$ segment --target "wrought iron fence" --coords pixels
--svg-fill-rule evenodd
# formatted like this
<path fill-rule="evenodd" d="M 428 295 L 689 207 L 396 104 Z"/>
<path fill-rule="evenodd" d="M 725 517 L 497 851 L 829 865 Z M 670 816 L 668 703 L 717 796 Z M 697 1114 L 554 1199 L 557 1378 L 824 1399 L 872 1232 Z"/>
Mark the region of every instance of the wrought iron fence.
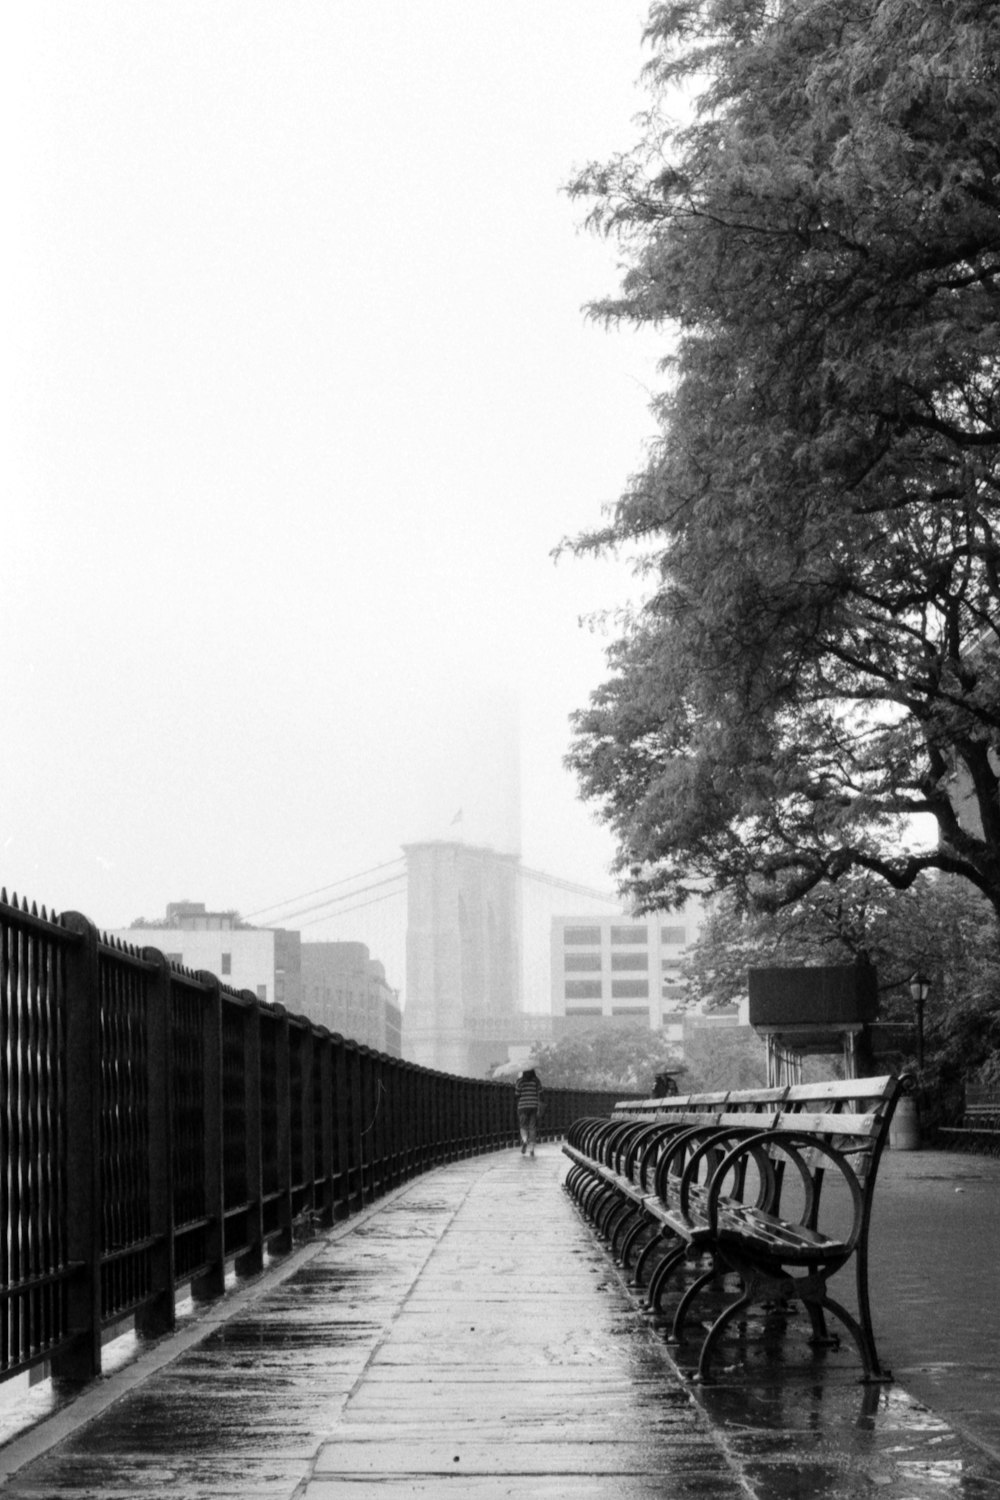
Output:
<path fill-rule="evenodd" d="M 224 1293 L 227 1268 L 242 1276 L 261 1269 L 266 1254 L 290 1250 L 296 1224 L 333 1225 L 419 1172 L 462 1157 L 509 1146 L 517 1133 L 511 1086 L 445 1075 L 374 1051 L 245 992 L 228 989 L 213 974 L 182 970 L 157 950 L 110 941 L 79 913 L 50 914 L 0 893 L 0 1381 L 46 1361 L 55 1375 L 80 1381 L 99 1373 L 104 1333 L 129 1319 L 146 1335 L 170 1330 L 180 1287 L 206 1298 Z M 541 1135 L 555 1138 L 581 1115 L 606 1114 L 615 1098 L 591 1091 L 549 1090 Z"/>

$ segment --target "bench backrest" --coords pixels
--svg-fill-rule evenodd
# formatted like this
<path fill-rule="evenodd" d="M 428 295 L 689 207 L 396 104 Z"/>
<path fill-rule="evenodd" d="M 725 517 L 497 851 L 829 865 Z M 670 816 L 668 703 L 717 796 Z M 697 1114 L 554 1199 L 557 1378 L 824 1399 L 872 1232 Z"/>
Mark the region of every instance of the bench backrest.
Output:
<path fill-rule="evenodd" d="M 779 1087 L 622 1101 L 613 1106 L 612 1119 L 654 1121 L 690 1117 L 691 1124 L 704 1123 L 707 1115 L 723 1126 L 751 1123 L 760 1128 L 795 1128 L 821 1133 L 870 1135 L 897 1095 L 899 1080 L 893 1075 L 872 1078 L 828 1081 Z"/>
<path fill-rule="evenodd" d="M 619 1102 L 612 1110 L 612 1121 L 657 1122 L 697 1125 L 714 1124 L 724 1130 L 793 1131 L 831 1143 L 855 1157 L 855 1174 L 863 1180 L 877 1161 L 902 1084 L 894 1075 L 873 1078 L 823 1081 L 819 1083 Z"/>
<path fill-rule="evenodd" d="M 991 1120 L 996 1117 L 1000 1117 L 1000 1092 L 981 1085 L 967 1085 L 965 1091 L 964 1114 L 967 1120 Z"/>

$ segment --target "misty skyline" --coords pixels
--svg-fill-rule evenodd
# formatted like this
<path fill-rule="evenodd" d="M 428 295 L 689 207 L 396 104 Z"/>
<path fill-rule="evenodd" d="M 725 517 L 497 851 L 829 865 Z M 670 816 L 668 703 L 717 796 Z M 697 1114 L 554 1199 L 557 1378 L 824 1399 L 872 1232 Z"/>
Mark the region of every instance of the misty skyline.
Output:
<path fill-rule="evenodd" d="M 519 719 L 521 851 L 527 865 L 607 889 L 612 846 L 563 768 L 571 713 L 602 678 L 605 639 L 579 617 L 623 606 L 639 587 L 624 566 L 550 557 L 562 537 L 593 524 L 642 460 L 657 340 L 589 325 L 580 306 L 615 286 L 614 250 L 579 229 L 580 212 L 560 190 L 578 165 L 632 143 L 643 9 L 597 0 L 485 9 L 443 0 L 402 8 L 311 2 L 60 6 L 45 0 L 13 21 L 4 66 L 8 206 L 6 495 L 0 884 L 112 928 L 186 898 L 250 913 L 396 857 L 407 841 L 446 836 L 459 807 L 469 841 L 496 842 L 482 779 L 510 705 Z"/>

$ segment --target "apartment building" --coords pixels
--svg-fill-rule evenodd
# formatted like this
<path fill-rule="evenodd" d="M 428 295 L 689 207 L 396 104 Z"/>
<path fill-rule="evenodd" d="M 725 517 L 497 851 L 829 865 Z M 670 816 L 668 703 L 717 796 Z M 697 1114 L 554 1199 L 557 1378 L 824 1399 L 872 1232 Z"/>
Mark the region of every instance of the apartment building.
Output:
<path fill-rule="evenodd" d="M 557 1037 L 573 1028 L 586 1029 L 604 1020 L 635 1024 L 642 1022 L 655 1029 L 664 1028 L 669 1039 L 681 1043 L 686 993 L 681 964 L 686 948 L 695 941 L 704 915 L 701 901 L 690 900 L 682 911 L 638 918 L 619 916 L 560 916 L 553 919 L 551 942 L 552 980 L 552 1010 Z"/>
<path fill-rule="evenodd" d="M 217 975 L 228 988 L 251 991 L 262 1001 L 281 1004 L 294 1014 L 302 1010 L 300 959 L 301 938 L 299 932 L 276 928 L 257 928 L 243 922 L 235 911 L 208 911 L 204 903 L 185 901 L 168 903 L 164 919 L 138 919 L 128 927 L 108 934 L 139 948 L 150 946 L 162 951 L 170 961 L 193 971 L 206 971 Z"/>
<path fill-rule="evenodd" d="M 382 962 L 372 958 L 365 944 L 358 942 L 312 942 L 301 945 L 301 963 L 303 1011 L 313 1021 L 348 1038 L 395 1057 L 401 1057 L 401 1016 L 398 993 L 389 985 Z"/>
<path fill-rule="evenodd" d="M 139 948 L 157 947 L 171 961 L 189 970 L 214 973 L 230 988 L 250 991 L 264 1002 L 281 1004 L 293 1014 L 301 1014 L 339 1034 L 397 1057 L 401 1056 L 401 1015 L 398 992 L 389 985 L 382 962 L 372 958 L 366 945 L 358 942 L 302 942 L 299 931 L 249 926 L 233 911 L 208 911 L 202 902 L 170 902 L 163 919 L 139 919 L 130 926 L 107 934 Z"/>

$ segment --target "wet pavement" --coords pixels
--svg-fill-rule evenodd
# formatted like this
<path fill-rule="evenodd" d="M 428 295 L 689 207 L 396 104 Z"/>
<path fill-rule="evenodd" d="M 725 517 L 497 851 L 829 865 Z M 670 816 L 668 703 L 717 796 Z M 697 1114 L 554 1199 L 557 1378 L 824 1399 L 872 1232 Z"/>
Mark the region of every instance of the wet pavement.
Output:
<path fill-rule="evenodd" d="M 930 1151 L 888 1153 L 883 1159 L 875 1198 L 871 1242 L 872 1303 L 881 1345 L 898 1383 L 1000 1459 L 1000 1160 L 991 1157 Z"/>
<path fill-rule="evenodd" d="M 1000 1321 L 996 1295 L 1000 1162 L 918 1151 L 885 1157 L 873 1233 L 873 1302 L 880 1347 L 897 1377 L 889 1387 L 863 1387 L 852 1350 L 811 1352 L 794 1327 L 769 1340 L 756 1328 L 715 1387 L 696 1388 L 682 1374 L 693 1351 L 672 1353 L 560 1186 L 567 1163 L 557 1145 L 546 1145 L 533 1161 L 511 1151 L 454 1164 L 408 1185 L 348 1224 L 299 1251 L 269 1277 L 192 1316 L 178 1335 L 159 1342 L 0 1451 L 0 1494 L 7 1500 L 183 1496 L 196 1500 L 358 1500 L 450 1495 L 477 1500 L 653 1500 L 869 1500 L 1000 1500 Z M 749 1382 L 740 1360 L 757 1361 Z M 41 1388 L 24 1405 L 46 1400 Z"/>

